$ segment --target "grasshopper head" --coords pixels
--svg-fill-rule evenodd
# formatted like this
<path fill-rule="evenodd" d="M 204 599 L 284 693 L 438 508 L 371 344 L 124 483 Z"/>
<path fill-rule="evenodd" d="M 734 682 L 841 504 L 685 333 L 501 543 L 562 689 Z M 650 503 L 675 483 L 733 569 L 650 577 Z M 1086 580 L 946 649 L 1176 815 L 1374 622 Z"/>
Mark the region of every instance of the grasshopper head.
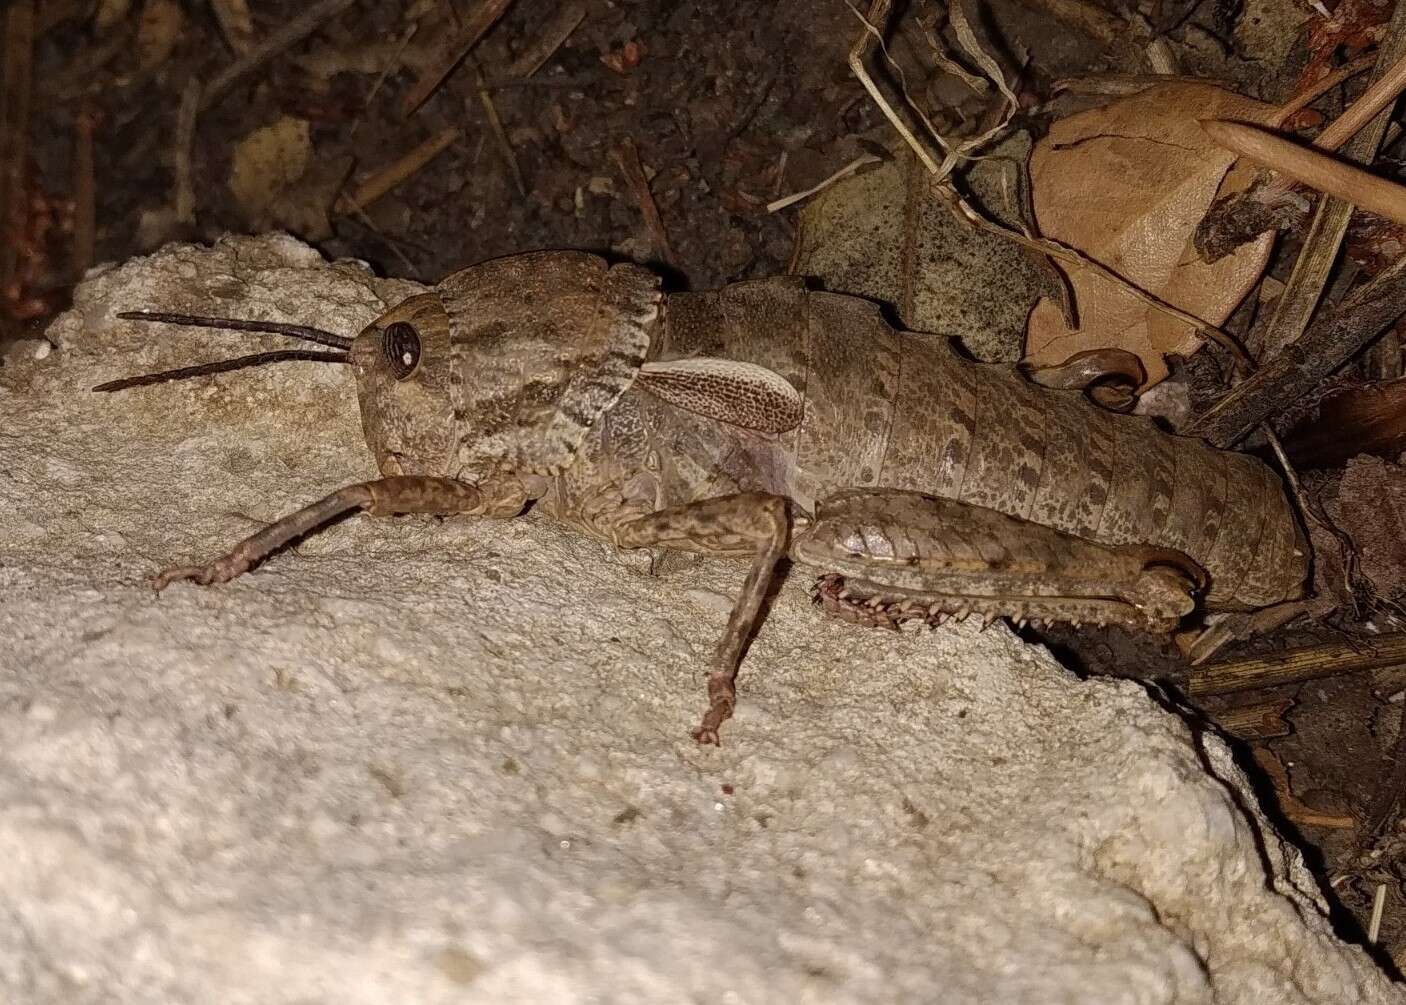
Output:
<path fill-rule="evenodd" d="M 408 298 L 364 328 L 351 344 L 350 359 L 355 374 L 364 434 L 383 475 L 443 475 L 451 472 L 454 437 L 454 406 L 451 383 L 451 344 L 449 322 L 436 294 L 426 293 Z"/>
<path fill-rule="evenodd" d="M 597 256 L 576 252 L 540 252 L 493 260 L 455 273 L 438 285 L 433 294 L 408 301 L 377 322 L 384 347 L 395 341 L 395 324 L 407 309 L 415 315 L 405 323 L 422 326 L 420 366 L 392 387 L 362 381 L 364 417 L 369 393 L 394 398 L 405 384 L 421 381 L 453 428 L 452 442 L 435 440 L 435 451 L 447 450 L 449 475 L 477 481 L 499 471 L 523 475 L 553 475 L 568 466 L 592 426 L 632 384 L 649 352 L 660 301 L 658 277 L 630 264 L 611 266 Z M 394 361 L 399 348 L 380 350 L 379 360 Z M 410 333 L 401 328 L 398 338 L 408 346 Z M 376 363 L 386 373 L 392 362 Z"/>

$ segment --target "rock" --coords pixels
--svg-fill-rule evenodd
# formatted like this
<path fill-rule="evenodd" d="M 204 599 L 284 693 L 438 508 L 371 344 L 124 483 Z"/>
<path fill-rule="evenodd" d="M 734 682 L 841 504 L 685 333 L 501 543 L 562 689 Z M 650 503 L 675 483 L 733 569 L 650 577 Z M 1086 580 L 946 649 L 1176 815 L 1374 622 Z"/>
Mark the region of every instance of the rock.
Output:
<path fill-rule="evenodd" d="M 54 353 L 12 353 L 0 377 L 0 999 L 14 1003 L 191 1002 L 868 1001 L 1178 1003 L 1396 1002 L 1400 995 L 1361 951 L 1336 940 L 1299 853 L 1268 828 L 1222 742 L 1194 734 L 1130 682 L 1079 681 L 999 627 L 909 635 L 866 631 L 816 615 L 799 580 L 786 584 L 748 655 L 739 712 L 718 751 L 693 745 L 706 659 L 726 617 L 708 595 L 734 595 L 742 568 L 716 560 L 656 579 L 592 541 L 533 517 L 511 523 L 423 518 L 343 520 L 226 587 L 173 586 L 158 598 L 145 583 L 164 564 L 206 559 L 259 523 L 372 471 L 345 367 L 300 362 L 97 396 L 86 388 L 121 375 L 252 351 L 279 340 L 117 323 L 116 311 L 144 307 L 280 318 L 352 333 L 407 290 L 281 237 L 225 240 L 211 249 L 174 246 L 89 279 L 48 334 Z"/>

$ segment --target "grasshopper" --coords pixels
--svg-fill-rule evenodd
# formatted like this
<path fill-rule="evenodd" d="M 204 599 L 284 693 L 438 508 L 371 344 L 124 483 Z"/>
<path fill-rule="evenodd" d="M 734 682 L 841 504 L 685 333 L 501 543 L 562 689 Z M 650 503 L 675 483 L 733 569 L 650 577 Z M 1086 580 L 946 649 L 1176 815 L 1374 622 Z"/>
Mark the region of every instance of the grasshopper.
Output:
<path fill-rule="evenodd" d="M 276 332 L 327 345 L 337 352 L 282 351 L 117 381 L 97 389 L 110 390 L 288 358 L 349 362 L 355 376 L 364 433 L 383 478 L 346 486 L 262 529 L 208 564 L 169 568 L 153 581 L 158 590 L 180 579 L 209 585 L 235 579 L 285 545 L 347 511 L 517 517 L 530 506 L 619 548 L 671 549 L 747 558 L 751 565 L 710 664 L 707 710 L 693 736 L 713 745 L 735 706 L 737 670 L 782 557 L 818 573 L 813 593 L 821 608 L 848 620 L 876 626 L 939 625 L 948 617 L 1111 623 L 1148 631 L 1169 631 L 1201 603 L 1207 610 L 1250 610 L 1301 596 L 1308 562 L 1305 540 L 1278 478 L 1259 460 L 1163 432 L 1149 420 L 1100 409 L 1077 391 L 1040 388 L 1009 367 L 972 363 L 945 337 L 892 329 L 869 300 L 809 290 L 794 277 L 747 281 L 711 292 L 664 295 L 651 271 L 577 252 L 540 252 L 498 259 L 462 270 L 390 309 L 353 338 L 299 326 L 144 312 L 124 313 L 127 319 Z"/>

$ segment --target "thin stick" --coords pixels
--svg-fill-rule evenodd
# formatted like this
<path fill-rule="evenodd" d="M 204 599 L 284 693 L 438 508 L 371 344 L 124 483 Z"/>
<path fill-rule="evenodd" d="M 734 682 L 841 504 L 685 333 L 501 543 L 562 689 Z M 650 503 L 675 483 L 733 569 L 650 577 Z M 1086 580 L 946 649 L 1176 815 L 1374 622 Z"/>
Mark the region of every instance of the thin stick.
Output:
<path fill-rule="evenodd" d="M 193 168 L 193 152 L 201 95 L 201 85 L 197 79 L 193 78 L 186 83 L 179 107 L 174 142 L 174 196 L 173 203 L 176 220 L 183 224 L 194 224 L 196 219 L 196 197 Z"/>
<path fill-rule="evenodd" d="M 1242 740 L 1261 740 L 1290 735 L 1292 729 L 1282 717 L 1294 704 L 1292 699 L 1282 698 L 1276 700 L 1241 706 L 1210 714 L 1211 720 L 1222 729 Z"/>
<path fill-rule="evenodd" d="M 1223 449 L 1235 444 L 1259 424 L 1314 387 L 1353 356 L 1388 325 L 1406 312 L 1406 255 L 1369 282 L 1351 292 L 1338 306 L 1316 319 L 1300 338 L 1288 345 L 1196 419 L 1186 432 L 1204 437 Z"/>
<path fill-rule="evenodd" d="M 1371 69 L 1377 63 L 1378 55 L 1375 51 L 1363 55 L 1334 70 L 1279 107 L 1270 123 L 1275 126 L 1281 126 L 1289 117 L 1302 110 L 1325 94 L 1363 71 Z M 1326 145 L 1315 141 L 1315 145 L 1319 145 L 1324 149 L 1335 149 L 1340 144 Z"/>
<path fill-rule="evenodd" d="M 1301 251 L 1262 338 L 1261 358 L 1267 359 L 1304 336 L 1332 272 L 1352 213 L 1351 203 L 1330 196 L 1318 199 Z M 1373 71 L 1374 78 L 1384 78 L 1406 57 L 1406 4 L 1398 4 L 1394 10 Z M 1388 108 L 1379 111 L 1369 124 L 1357 130 L 1341 151 L 1342 159 L 1367 165 L 1374 158 L 1391 117 Z M 1272 187 L 1287 192 L 1288 181 L 1277 178 Z M 1261 193 L 1260 198 L 1275 201 L 1274 192 Z M 1367 90 L 1375 91 L 1375 79 Z"/>
<path fill-rule="evenodd" d="M 462 137 L 462 131 L 455 127 L 451 127 L 424 141 L 407 153 L 390 164 L 376 171 L 356 186 L 352 192 L 339 196 L 334 205 L 334 211 L 343 214 L 351 213 L 355 209 L 364 209 L 409 179 Z"/>
<path fill-rule="evenodd" d="M 560 5 L 554 15 L 542 28 L 536 40 L 517 55 L 505 72 L 510 78 L 529 78 L 546 64 L 575 31 L 586 17 L 587 10 L 583 0 L 571 0 Z"/>
<path fill-rule="evenodd" d="M 1386 890 L 1386 884 L 1379 883 L 1375 888 L 1372 911 L 1367 935 L 1369 943 L 1376 944 L 1379 940 L 1380 930 L 1384 909 Z"/>
<path fill-rule="evenodd" d="M 1058 20 L 1107 45 L 1128 36 L 1130 25 L 1089 0 L 1029 0 L 1032 6 L 1042 9 Z"/>
<path fill-rule="evenodd" d="M 776 212 L 816 194 L 867 165 L 881 163 L 882 159 L 872 154 L 864 154 L 850 162 L 814 186 L 769 202 L 765 207 L 768 212 Z"/>
<path fill-rule="evenodd" d="M 477 93 L 491 131 L 508 167 L 520 196 L 526 198 L 527 188 L 519 164 L 490 93 L 485 85 L 486 81 L 481 69 L 476 67 Z"/>
<path fill-rule="evenodd" d="M 1366 171 L 1280 137 L 1271 132 L 1237 122 L 1218 120 L 1201 120 L 1201 126 L 1217 145 L 1265 166 L 1287 177 L 1398 223 L 1406 223 L 1406 188 L 1373 175 Z"/>
<path fill-rule="evenodd" d="M 200 108 L 206 111 L 220 100 L 243 78 L 310 35 L 327 22 L 353 5 L 357 0 L 319 0 L 265 39 L 246 55 L 236 60 L 219 73 L 205 88 Z"/>
<path fill-rule="evenodd" d="M 612 155 L 634 194 L 646 224 L 651 233 L 656 251 L 670 265 L 677 268 L 677 262 L 669 242 L 667 233 L 644 171 L 638 152 L 632 139 L 626 136 L 613 148 Z"/>
<path fill-rule="evenodd" d="M 442 57 L 421 76 L 402 103 L 402 114 L 408 116 L 417 110 L 434 92 L 505 12 L 513 0 L 481 0 L 461 28 L 457 37 L 447 49 Z"/>
<path fill-rule="evenodd" d="M 1361 640 L 1354 645 L 1338 642 L 1293 649 L 1264 656 L 1209 664 L 1193 671 L 1188 682 L 1188 694 L 1195 697 L 1282 686 L 1350 672 L 1406 665 L 1406 633 Z"/>
<path fill-rule="evenodd" d="M 1391 105 L 1406 87 L 1406 58 L 1401 58 L 1394 63 L 1359 96 L 1341 115 L 1322 130 L 1314 141 L 1314 146 L 1324 150 L 1335 150 L 1364 127 L 1381 111 Z"/>

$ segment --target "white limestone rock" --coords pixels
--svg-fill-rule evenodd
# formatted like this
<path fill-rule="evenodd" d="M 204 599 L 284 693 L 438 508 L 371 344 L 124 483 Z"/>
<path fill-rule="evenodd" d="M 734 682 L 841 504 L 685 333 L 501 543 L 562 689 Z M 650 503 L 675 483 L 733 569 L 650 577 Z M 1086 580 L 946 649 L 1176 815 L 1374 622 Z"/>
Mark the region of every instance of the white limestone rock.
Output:
<path fill-rule="evenodd" d="M 1361 951 L 1334 939 L 1299 855 L 1265 824 L 1222 743 L 1193 734 L 1131 682 L 1079 681 L 1001 628 L 912 635 L 868 631 L 818 616 L 798 580 L 785 587 L 747 657 L 740 706 L 719 750 L 697 748 L 687 734 L 701 709 L 704 666 L 744 570 L 722 560 L 653 579 L 636 562 L 542 520 L 347 519 L 226 587 L 174 586 L 157 598 L 145 581 L 164 565 L 208 559 L 256 525 L 350 481 L 373 475 L 346 367 L 297 363 L 100 396 L 86 389 L 120 375 L 240 354 L 279 340 L 148 328 L 113 320 L 117 310 L 158 307 L 305 322 L 351 334 L 406 291 L 279 236 L 168 249 L 93 277 L 48 334 L 57 352 L 14 351 L 0 374 L 0 1000 L 17 1003 L 883 1002 L 1151 1005 L 1394 1002 L 1402 997 Z"/>

